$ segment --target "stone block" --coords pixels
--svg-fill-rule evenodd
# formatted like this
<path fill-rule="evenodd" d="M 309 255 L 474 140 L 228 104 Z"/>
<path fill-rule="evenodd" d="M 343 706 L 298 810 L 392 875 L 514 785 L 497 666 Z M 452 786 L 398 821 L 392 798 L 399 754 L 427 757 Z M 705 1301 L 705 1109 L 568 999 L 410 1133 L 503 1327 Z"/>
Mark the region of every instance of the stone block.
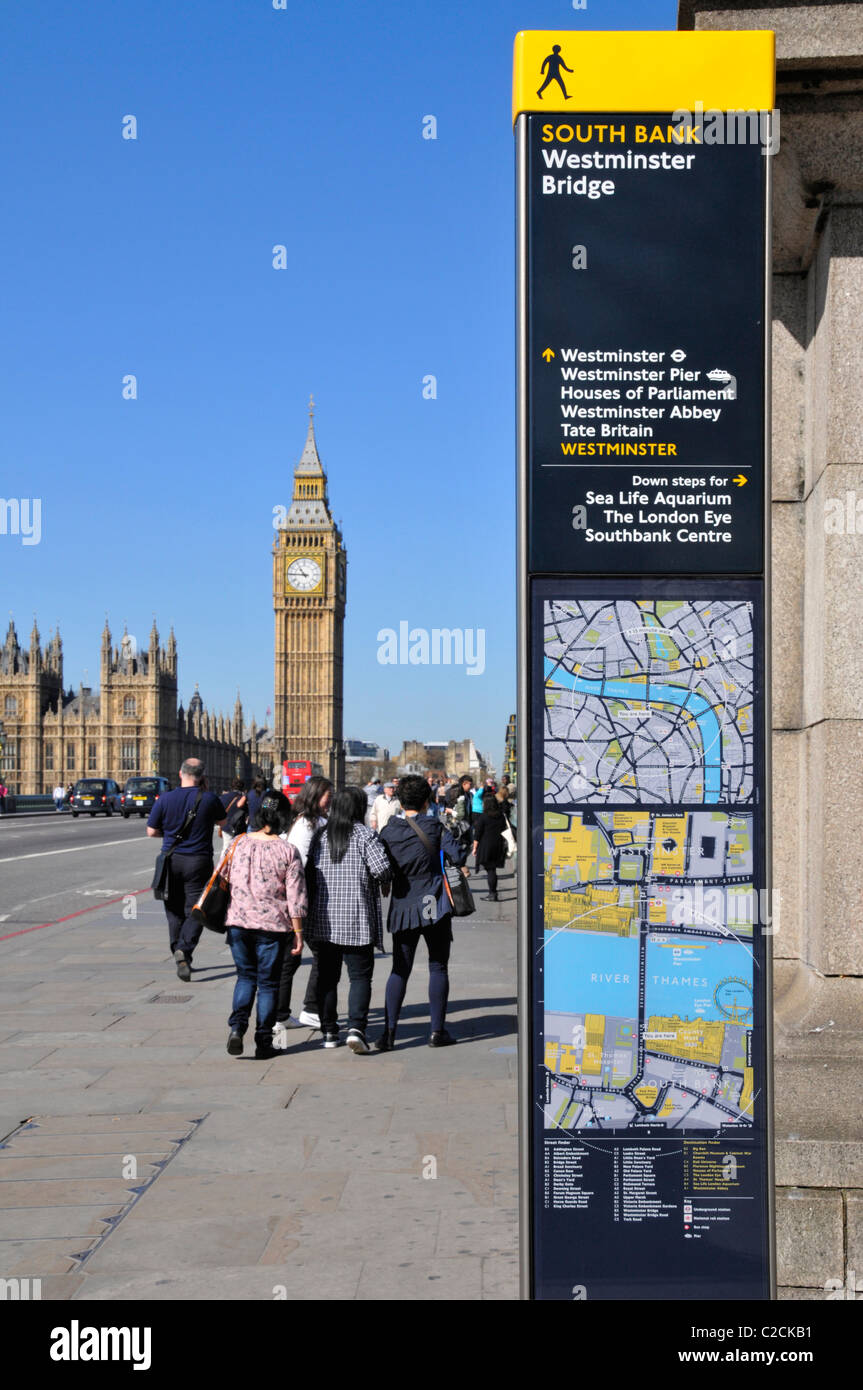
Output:
<path fill-rule="evenodd" d="M 803 608 L 805 630 L 804 723 L 809 726 L 826 719 L 858 720 L 861 716 L 857 683 L 863 675 L 863 644 L 860 640 L 863 615 L 863 466 L 830 465 L 824 470 L 805 505 L 806 555 L 806 583 Z"/>
<path fill-rule="evenodd" d="M 863 721 L 836 720 L 820 723 L 808 731 L 808 756 L 806 777 L 809 793 L 806 827 L 807 862 L 804 939 L 807 962 L 825 975 L 863 975 L 863 933 L 860 928 L 863 914 L 856 849 L 863 831 L 863 783 L 858 772 L 863 765 Z"/>
<path fill-rule="evenodd" d="M 805 515 L 803 503 L 773 502 L 771 532 L 772 569 L 771 576 L 772 625 L 772 723 L 774 728 L 795 729 L 803 724 L 804 603 Z"/>
<path fill-rule="evenodd" d="M 776 1196 L 777 1249 L 778 1283 L 783 1286 L 825 1289 L 828 1279 L 844 1278 L 843 1209 L 841 1192 L 792 1188 L 778 1190 Z"/>
<path fill-rule="evenodd" d="M 799 1186 L 837 1189 L 850 1186 L 863 1188 L 863 1139 L 856 1141 L 776 1138 L 776 1180 L 778 1187 Z M 863 1253 L 859 1269 L 863 1278 Z"/>
<path fill-rule="evenodd" d="M 801 864 L 801 850 L 805 820 L 805 765 L 806 737 L 803 732 L 774 731 L 772 743 L 772 827 L 774 900 L 772 905 L 773 925 L 773 947 L 775 959 L 799 959 L 803 954 L 802 925 L 805 887 Z"/>
<path fill-rule="evenodd" d="M 829 1043 L 820 1043 L 814 1036 L 811 1047 L 820 1046 L 824 1051 L 821 1059 L 806 1058 L 802 1059 L 777 1057 L 775 1065 L 775 1131 L 777 1139 L 855 1142 L 863 1141 L 863 1118 L 859 1101 L 860 1085 L 860 1064 L 857 1058 L 838 1059 L 828 1054 Z"/>
<path fill-rule="evenodd" d="M 831 1065 L 863 1062 L 863 1032 L 860 1027 L 863 1016 L 863 980 L 856 978 L 825 978 L 804 962 L 776 960 L 774 975 L 774 1045 L 776 1057 L 781 1060 L 806 1060 Z M 856 1099 L 861 1116 L 858 1133 L 863 1140 L 863 1106 L 854 1095 L 837 1095 L 836 1100 L 853 1107 Z"/>
<path fill-rule="evenodd" d="M 863 393 L 859 388 L 861 365 L 861 343 L 859 331 L 859 304 L 863 286 L 863 208 L 833 207 L 810 273 L 811 287 L 810 312 L 816 331 L 810 348 L 809 391 L 807 408 L 811 426 L 811 471 L 806 483 L 809 492 L 829 464 L 860 465 L 863 461 Z"/>
<path fill-rule="evenodd" d="M 805 279 L 800 275 L 774 275 L 772 289 L 772 496 L 774 501 L 798 501 L 802 498 L 805 467 L 806 425 L 806 401 L 805 382 L 807 327 L 807 297 Z"/>
<path fill-rule="evenodd" d="M 845 1192 L 846 1212 L 846 1241 L 848 1285 L 851 1281 L 851 1271 L 854 1271 L 854 1292 L 863 1291 L 863 1189 L 863 1183 L 858 1189 Z"/>
<path fill-rule="evenodd" d="M 682 29 L 727 30 L 772 29 L 777 33 L 777 63 L 790 63 L 794 60 L 840 57 L 863 51 L 863 14 L 847 3 L 799 3 L 795 0 L 780 4 L 748 3 L 724 4 L 719 0 L 680 0 L 678 28 Z"/>

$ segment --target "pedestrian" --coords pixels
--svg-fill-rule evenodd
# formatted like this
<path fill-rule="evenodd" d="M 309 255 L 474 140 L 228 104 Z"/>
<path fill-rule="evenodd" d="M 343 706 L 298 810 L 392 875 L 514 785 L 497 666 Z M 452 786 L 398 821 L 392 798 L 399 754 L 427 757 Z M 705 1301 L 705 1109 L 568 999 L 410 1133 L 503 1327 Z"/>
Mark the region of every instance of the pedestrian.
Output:
<path fill-rule="evenodd" d="M 456 820 L 464 820 L 470 825 L 473 818 L 472 806 L 473 802 L 473 778 L 468 775 L 464 775 L 459 779 L 458 788 L 458 793 L 454 802 L 453 815 Z"/>
<path fill-rule="evenodd" d="M 56 812 L 61 813 L 67 795 L 65 785 L 57 783 L 54 788 L 52 794 Z"/>
<path fill-rule="evenodd" d="M 438 783 L 432 774 L 428 774 L 426 779 L 429 789 L 429 801 L 428 814 L 436 819 L 441 815 L 437 802 Z"/>
<path fill-rule="evenodd" d="M 304 920 L 307 910 L 307 892 L 300 853 L 280 836 L 290 814 L 290 802 L 280 791 L 266 790 L 262 796 L 252 829 L 238 838 L 230 862 L 230 899 L 227 915 L 227 937 L 237 971 L 226 1051 L 233 1056 L 241 1055 L 253 1004 L 257 995 L 255 1059 L 267 1059 L 279 1055 L 272 1046 L 283 960 L 287 953 L 298 960 L 302 954 Z"/>
<path fill-rule="evenodd" d="M 383 938 L 379 886 L 388 885 L 391 875 L 390 862 L 378 836 L 363 823 L 367 807 L 365 790 L 351 785 L 333 796 L 327 826 L 314 835 L 306 868 L 309 893 L 309 937 L 318 942 L 318 997 L 324 1049 L 339 1046 L 337 990 L 343 964 L 347 966 L 349 981 L 347 1046 L 356 1054 L 369 1053 L 366 1034 L 374 965 L 374 948 L 383 949 Z"/>
<path fill-rule="evenodd" d="M 245 784 L 242 778 L 235 778 L 232 782 L 230 791 L 223 793 L 220 798 L 225 809 L 225 820 L 219 831 L 222 853 L 227 849 L 235 835 L 243 833 L 247 829 L 249 821 L 248 799 L 245 793 Z"/>
<path fill-rule="evenodd" d="M 0 779 L 0 814 L 5 815 L 6 813 L 6 798 L 8 794 L 8 789 L 4 783 Z"/>
<path fill-rule="evenodd" d="M 66 790 L 66 799 L 69 804 L 71 804 L 74 796 L 74 783 L 70 783 Z"/>
<path fill-rule="evenodd" d="M 392 935 L 392 969 L 386 987 L 384 1032 L 375 1044 L 379 1052 L 393 1049 L 398 1021 L 420 939 L 425 941 L 429 963 L 428 989 L 431 1030 L 429 1046 L 446 1046 L 456 1041 L 444 1027 L 449 990 L 448 964 L 452 940 L 451 907 L 445 886 L 441 855 L 460 868 L 465 864 L 466 851 L 439 820 L 428 815 L 429 785 L 421 776 L 409 775 L 398 781 L 398 795 L 405 814 L 391 820 L 380 835 L 394 870 L 387 926 Z"/>
<path fill-rule="evenodd" d="M 367 799 L 367 809 L 365 818 L 365 822 L 367 826 L 371 827 L 371 821 L 373 808 L 375 800 L 383 793 L 383 786 L 376 776 L 373 775 L 363 789 Z"/>
<path fill-rule="evenodd" d="M 395 792 L 395 783 L 392 779 L 384 782 L 382 795 L 376 797 L 371 809 L 370 818 L 370 828 L 380 833 L 391 817 L 399 813 L 402 809 Z"/>
<path fill-rule="evenodd" d="M 297 1019 L 291 1013 L 291 1000 L 293 979 L 300 964 L 300 957 L 287 952 L 283 960 L 273 1041 L 274 1047 L 282 1049 L 287 1047 L 287 1029 L 303 1026 L 319 1029 L 321 1025 L 318 1010 L 318 942 L 309 940 L 307 944 L 311 950 L 312 961 L 302 1009 Z M 315 832 L 325 826 L 333 791 L 333 783 L 325 777 L 316 775 L 303 785 L 291 806 L 292 822 L 281 833 L 281 838 L 287 841 L 298 851 L 304 870 L 307 862 L 309 849 Z"/>
<path fill-rule="evenodd" d="M 490 791 L 484 795 L 482 812 L 474 821 L 472 826 L 473 846 L 477 871 L 485 868 L 489 893 L 484 896 L 485 900 L 498 902 L 497 873 L 506 863 L 507 849 L 503 835 L 507 822 L 500 804 L 495 794 Z"/>
<path fill-rule="evenodd" d="M 248 824 L 254 825 L 263 795 L 266 789 L 264 781 L 259 777 L 253 781 L 252 786 L 247 796 L 248 816 Z"/>
<path fill-rule="evenodd" d="M 225 810 L 220 798 L 206 788 L 205 766 L 199 759 L 189 758 L 184 761 L 179 772 L 180 786 L 160 795 L 154 804 L 147 821 L 147 836 L 162 837 L 162 852 L 171 851 L 167 896 L 164 901 L 172 956 L 177 966 L 177 975 L 182 981 L 190 982 L 193 953 L 203 929 L 203 922 L 189 915 L 213 871 L 213 829 L 225 821 Z"/>

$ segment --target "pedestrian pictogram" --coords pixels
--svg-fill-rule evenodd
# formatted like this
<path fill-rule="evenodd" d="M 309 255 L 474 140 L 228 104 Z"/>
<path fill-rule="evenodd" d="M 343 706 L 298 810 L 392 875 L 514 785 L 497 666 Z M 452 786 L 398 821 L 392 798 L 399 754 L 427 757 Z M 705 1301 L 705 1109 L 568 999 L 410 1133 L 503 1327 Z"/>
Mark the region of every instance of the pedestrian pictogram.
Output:
<path fill-rule="evenodd" d="M 554 44 L 551 53 L 544 59 L 541 70 L 541 74 L 547 72 L 545 79 L 537 92 L 537 96 L 541 98 L 544 90 L 553 81 L 557 82 L 565 100 L 572 100 L 571 96 L 567 92 L 561 75 L 561 69 L 569 73 L 573 73 L 573 69 L 569 68 L 561 55 L 561 45 Z"/>

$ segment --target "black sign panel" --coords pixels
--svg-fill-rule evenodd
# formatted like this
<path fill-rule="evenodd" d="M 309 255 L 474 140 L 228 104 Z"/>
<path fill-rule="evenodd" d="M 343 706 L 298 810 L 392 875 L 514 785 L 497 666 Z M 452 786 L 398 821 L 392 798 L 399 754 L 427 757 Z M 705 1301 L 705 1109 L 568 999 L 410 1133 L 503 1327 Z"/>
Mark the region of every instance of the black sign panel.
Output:
<path fill-rule="evenodd" d="M 535 573 L 758 573 L 763 569 L 764 419 L 764 226 L 767 159 L 760 142 L 703 144 L 703 134 L 655 113 L 611 115 L 528 115 L 528 224 L 527 387 L 529 403 L 530 570 Z"/>
<path fill-rule="evenodd" d="M 528 886 L 520 889 L 525 932 L 521 977 L 529 995 L 528 1047 L 521 1092 L 530 1196 L 523 1210 L 530 1252 L 524 1287 L 538 1300 L 768 1299 L 772 1285 L 770 938 L 775 926 L 769 889 L 765 654 L 766 220 L 769 163 L 761 140 L 706 143 L 703 129 L 660 114 L 548 114 L 518 116 L 520 201 L 521 719 L 526 725 L 519 782 Z"/>

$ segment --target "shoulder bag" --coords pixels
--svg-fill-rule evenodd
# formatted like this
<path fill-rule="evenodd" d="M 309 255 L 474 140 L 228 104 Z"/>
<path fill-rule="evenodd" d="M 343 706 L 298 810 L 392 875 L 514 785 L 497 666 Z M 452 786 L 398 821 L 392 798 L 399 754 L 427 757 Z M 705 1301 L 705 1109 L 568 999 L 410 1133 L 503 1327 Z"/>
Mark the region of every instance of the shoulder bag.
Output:
<path fill-rule="evenodd" d="M 509 820 L 504 814 L 506 828 L 501 832 L 506 846 L 507 858 L 511 858 L 515 855 L 517 847 L 516 839 Z"/>
<path fill-rule="evenodd" d="M 445 890 L 453 915 L 459 917 L 468 916 L 475 912 L 475 904 L 471 890 L 463 874 L 456 869 L 451 879 L 445 860 L 442 846 L 440 852 L 440 864 Z M 429 853 L 434 857 L 436 851 L 427 836 L 415 823 L 416 817 L 407 817 L 408 822 Z"/>
<path fill-rule="evenodd" d="M 156 858 L 152 889 L 154 898 L 163 902 L 168 896 L 170 885 L 170 859 L 178 844 L 186 838 L 191 829 L 197 814 L 198 808 L 203 795 L 203 788 L 199 788 L 194 804 L 190 807 L 170 849 L 160 851 Z"/>
<path fill-rule="evenodd" d="M 226 920 L 227 912 L 230 902 L 230 875 L 232 859 L 238 844 L 244 835 L 235 836 L 204 888 L 199 898 L 191 910 L 190 915 L 211 930 L 220 933 L 225 933 L 227 929 Z"/>

